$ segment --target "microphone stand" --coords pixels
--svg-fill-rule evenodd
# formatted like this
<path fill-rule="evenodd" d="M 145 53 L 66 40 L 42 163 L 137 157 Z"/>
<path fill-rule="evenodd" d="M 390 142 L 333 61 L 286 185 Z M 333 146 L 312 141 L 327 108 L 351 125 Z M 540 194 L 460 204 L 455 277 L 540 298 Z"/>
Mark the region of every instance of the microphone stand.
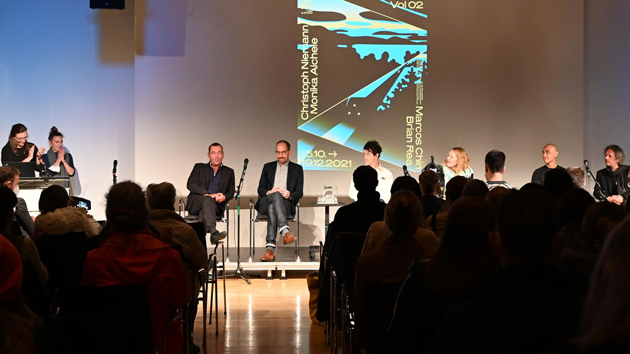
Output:
<path fill-rule="evenodd" d="M 248 275 L 244 273 L 240 261 L 240 195 L 246 171 L 246 164 L 243 169 L 241 177 L 236 192 L 234 199 L 237 205 L 237 264 L 236 272 L 225 276 L 237 276 L 246 281 L 248 285 L 251 285 Z M 229 259 L 229 245 L 228 247 L 227 256 L 226 260 Z"/>
<path fill-rule="evenodd" d="M 607 199 L 607 198 L 602 189 L 602 187 L 600 183 L 596 181 L 596 180 L 592 175 L 592 173 L 589 167 L 587 167 L 586 170 L 587 175 L 590 180 L 594 182 L 599 187 L 600 201 L 606 201 Z"/>

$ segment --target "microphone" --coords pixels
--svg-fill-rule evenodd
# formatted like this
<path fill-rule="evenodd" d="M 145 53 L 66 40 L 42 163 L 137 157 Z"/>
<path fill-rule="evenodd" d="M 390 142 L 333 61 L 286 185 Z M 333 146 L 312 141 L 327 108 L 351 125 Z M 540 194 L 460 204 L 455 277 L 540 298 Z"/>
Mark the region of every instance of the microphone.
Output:
<path fill-rule="evenodd" d="M 116 176 L 117 171 L 117 167 L 118 161 L 116 160 L 114 160 L 113 165 L 113 172 L 112 170 L 113 178 L 113 183 L 114 185 L 117 184 L 117 174 Z"/>
<path fill-rule="evenodd" d="M 403 165 L 402 167 L 404 175 L 405 176 L 410 176 L 406 165 Z"/>
<path fill-rule="evenodd" d="M 243 165 L 244 172 L 246 170 L 249 162 L 249 160 L 250 159 L 246 158 L 244 160 L 244 167 Z"/>
<path fill-rule="evenodd" d="M 590 178 L 594 180 L 592 173 L 590 169 L 589 162 L 586 158 L 584 161 L 584 163 L 585 169 L 587 174 Z"/>

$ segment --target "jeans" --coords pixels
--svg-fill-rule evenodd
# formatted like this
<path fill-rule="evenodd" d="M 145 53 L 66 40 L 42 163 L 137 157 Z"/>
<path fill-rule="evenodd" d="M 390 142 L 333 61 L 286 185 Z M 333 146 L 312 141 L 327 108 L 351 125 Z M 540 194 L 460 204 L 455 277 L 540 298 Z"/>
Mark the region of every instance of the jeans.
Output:
<path fill-rule="evenodd" d="M 278 228 L 283 236 L 290 231 L 289 230 L 287 216 L 290 212 L 292 207 L 291 202 L 283 197 L 280 192 L 275 192 L 266 196 L 268 208 L 268 218 L 266 242 L 266 249 L 275 249 L 276 245 L 276 237 Z"/>

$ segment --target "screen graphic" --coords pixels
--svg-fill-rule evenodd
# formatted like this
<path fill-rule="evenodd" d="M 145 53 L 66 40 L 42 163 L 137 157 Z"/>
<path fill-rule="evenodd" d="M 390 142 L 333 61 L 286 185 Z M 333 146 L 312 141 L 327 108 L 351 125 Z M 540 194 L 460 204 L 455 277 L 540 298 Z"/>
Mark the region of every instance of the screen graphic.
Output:
<path fill-rule="evenodd" d="M 306 170 L 352 170 L 363 164 L 362 151 L 367 140 L 377 140 L 383 148 L 381 160 L 397 166 L 407 165 L 410 170 L 419 171 L 425 163 L 422 145 L 423 97 L 423 78 L 427 70 L 427 31 L 420 26 L 427 20 L 422 1 L 352 0 L 298 0 L 298 16 L 299 42 L 297 46 L 300 83 L 298 126 L 300 133 L 298 143 L 298 161 Z"/>

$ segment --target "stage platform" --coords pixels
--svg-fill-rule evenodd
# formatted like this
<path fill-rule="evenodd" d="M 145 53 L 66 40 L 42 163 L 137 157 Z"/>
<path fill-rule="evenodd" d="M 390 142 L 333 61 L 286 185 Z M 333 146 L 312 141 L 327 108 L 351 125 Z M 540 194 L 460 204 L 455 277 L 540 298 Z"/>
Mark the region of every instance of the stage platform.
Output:
<path fill-rule="evenodd" d="M 279 279 L 286 279 L 286 271 L 315 271 L 319 269 L 320 260 L 319 253 L 319 246 L 300 247 L 297 257 L 295 253 L 295 247 L 288 247 L 284 246 L 276 248 L 276 260 L 272 262 L 261 262 L 260 259 L 267 250 L 263 247 L 253 249 L 255 253 L 250 259 L 250 248 L 241 248 L 240 252 L 241 260 L 240 264 L 242 269 L 246 274 L 250 271 L 255 274 L 264 276 L 265 272 L 267 279 L 273 279 L 275 271 L 280 271 Z M 229 252 L 229 259 L 226 252 L 226 260 L 225 267 L 228 274 L 237 270 L 237 248 L 230 247 Z M 219 263 L 221 265 L 221 249 L 218 249 Z"/>

